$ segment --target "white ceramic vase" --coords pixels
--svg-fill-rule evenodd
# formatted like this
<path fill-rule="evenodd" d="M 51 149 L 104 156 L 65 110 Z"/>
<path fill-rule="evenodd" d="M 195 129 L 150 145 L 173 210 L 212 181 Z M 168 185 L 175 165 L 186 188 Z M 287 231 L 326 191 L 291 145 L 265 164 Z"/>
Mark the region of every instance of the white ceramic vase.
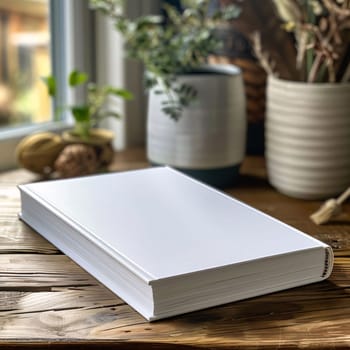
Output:
<path fill-rule="evenodd" d="M 223 187 L 228 186 L 237 178 L 239 166 L 244 157 L 245 151 L 246 127 L 245 102 L 244 88 L 240 69 L 234 66 L 224 65 L 215 65 L 205 67 L 198 72 L 178 77 L 178 82 L 189 84 L 197 90 L 197 97 L 190 107 L 184 109 L 183 113 L 178 122 L 172 119 L 161 110 L 164 95 L 158 95 L 151 91 L 149 97 L 147 135 L 147 152 L 148 158 L 152 163 L 172 166 L 214 186 Z"/>
<path fill-rule="evenodd" d="M 337 195 L 350 185 L 350 84 L 320 83 L 309 83 L 285 81 L 269 76 L 267 92 L 266 133 L 266 155 L 268 175 L 270 183 L 281 192 L 294 197 L 305 199 L 321 199 Z"/>

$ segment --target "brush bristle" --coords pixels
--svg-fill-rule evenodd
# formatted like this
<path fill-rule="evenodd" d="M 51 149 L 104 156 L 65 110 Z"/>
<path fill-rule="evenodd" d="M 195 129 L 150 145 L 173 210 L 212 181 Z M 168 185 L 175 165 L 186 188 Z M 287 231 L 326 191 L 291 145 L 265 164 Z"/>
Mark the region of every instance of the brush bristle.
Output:
<path fill-rule="evenodd" d="M 339 205 L 335 199 L 328 199 L 320 208 L 320 209 L 311 215 L 310 218 L 315 224 L 319 225 L 323 224 L 327 222 L 334 216 L 340 213 L 341 209 L 340 205 Z"/>

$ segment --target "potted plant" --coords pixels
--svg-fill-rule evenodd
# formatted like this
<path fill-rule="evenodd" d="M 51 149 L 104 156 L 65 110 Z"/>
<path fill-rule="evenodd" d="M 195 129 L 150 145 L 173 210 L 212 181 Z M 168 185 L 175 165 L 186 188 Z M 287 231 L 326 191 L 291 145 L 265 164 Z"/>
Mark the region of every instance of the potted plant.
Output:
<path fill-rule="evenodd" d="M 221 43 L 214 31 L 218 24 L 238 16 L 240 10 L 233 5 L 220 9 L 209 15 L 209 0 L 196 0 L 186 1 L 183 11 L 169 5 L 164 6 L 165 16 L 144 16 L 131 21 L 119 12 L 121 1 L 115 0 L 90 0 L 91 5 L 112 17 L 116 28 L 125 39 L 128 56 L 140 60 L 145 66 L 145 84 L 149 92 L 149 100 L 147 130 L 147 154 L 151 163 L 171 165 L 212 184 L 223 187 L 237 177 L 239 165 L 243 159 L 245 146 L 245 103 L 242 80 L 240 70 L 234 67 L 217 66 L 207 66 L 206 62 L 209 55 L 217 50 Z"/>
<path fill-rule="evenodd" d="M 62 112 L 63 109 L 69 109 L 74 120 L 74 128 L 63 134 L 64 139 L 67 141 L 89 143 L 95 143 L 100 144 L 105 136 L 109 143 L 113 134 L 107 130 L 103 130 L 97 129 L 98 124 L 105 118 L 109 117 L 120 118 L 118 111 L 106 109 L 106 101 L 111 96 L 116 96 L 123 99 L 132 99 L 131 93 L 124 89 L 117 88 L 110 86 L 104 86 L 100 87 L 93 83 L 88 81 L 88 74 L 75 70 L 69 74 L 67 83 L 72 89 L 83 85 L 85 88 L 86 101 L 82 104 L 77 104 L 65 107 L 58 107 L 57 112 Z M 57 90 L 55 76 L 49 76 L 42 79 L 46 83 L 48 93 L 51 97 L 55 97 Z"/>
<path fill-rule="evenodd" d="M 269 75 L 267 93 L 266 154 L 269 181 L 280 191 L 291 196 L 308 199 L 328 197 L 340 193 L 350 185 L 350 83 L 350 65 L 349 61 L 350 49 L 350 3 L 331 0 L 307 1 L 299 0 L 291 1 L 274 1 L 285 23 L 284 28 L 294 34 L 296 69 L 296 75 L 288 80 L 281 75 L 278 67 L 273 60 L 272 53 L 265 53 L 258 33 L 254 34 L 255 51 L 257 56 Z"/>
<path fill-rule="evenodd" d="M 86 98 L 85 103 L 58 107 L 56 113 L 60 113 L 65 109 L 69 110 L 74 120 L 73 128 L 65 131 L 60 135 L 48 132 L 31 135 L 22 140 L 18 146 L 16 152 L 19 163 L 26 168 L 43 175 L 51 175 L 55 173 L 61 177 L 68 177 L 93 173 L 111 162 L 113 155 L 112 141 L 114 137 L 113 132 L 96 127 L 101 120 L 108 117 L 120 118 L 120 114 L 116 111 L 105 108 L 107 100 L 110 96 L 116 96 L 123 99 L 132 99 L 130 91 L 109 86 L 99 86 L 88 81 L 88 77 L 86 73 L 75 70 L 68 75 L 67 85 L 72 88 L 83 87 Z M 49 96 L 55 97 L 57 92 L 56 80 L 54 76 L 43 77 Z"/>

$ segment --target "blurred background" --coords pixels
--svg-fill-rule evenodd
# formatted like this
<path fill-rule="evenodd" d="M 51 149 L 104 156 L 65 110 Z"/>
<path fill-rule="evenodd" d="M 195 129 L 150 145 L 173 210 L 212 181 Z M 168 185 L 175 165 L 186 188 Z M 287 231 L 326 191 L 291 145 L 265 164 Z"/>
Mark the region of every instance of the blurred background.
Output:
<path fill-rule="evenodd" d="M 22 124 L 46 122 L 51 119 L 50 112 L 50 102 L 45 87 L 40 81 L 40 77 L 48 75 L 51 70 L 50 47 L 49 10 L 49 0 L 0 0 L 0 127 L 11 126 Z"/>

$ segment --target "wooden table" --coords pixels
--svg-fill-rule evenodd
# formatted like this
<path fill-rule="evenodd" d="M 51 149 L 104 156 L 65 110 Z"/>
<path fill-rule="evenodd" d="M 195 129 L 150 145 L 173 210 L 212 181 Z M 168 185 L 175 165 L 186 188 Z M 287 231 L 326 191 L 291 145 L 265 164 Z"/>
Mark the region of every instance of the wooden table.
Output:
<path fill-rule="evenodd" d="M 328 281 L 209 309 L 149 324 L 127 305 L 100 284 L 17 218 L 20 205 L 17 184 L 35 180 L 35 176 L 22 169 L 0 174 L 0 349 L 13 348 L 37 348 L 64 349 L 68 348 L 89 349 L 182 349 L 205 348 L 211 349 L 274 348 L 311 348 L 315 349 L 338 348 L 350 348 L 350 204 L 344 208 L 347 213 L 329 225 L 316 226 L 308 219 L 309 215 L 319 207 L 321 202 L 292 199 L 278 193 L 267 184 L 263 158 L 248 158 L 243 165 L 241 178 L 237 186 L 226 191 L 239 199 L 308 233 L 331 245 L 336 255 L 334 272 Z M 111 170 L 133 169 L 148 166 L 143 150 L 137 149 L 117 154 Z"/>

